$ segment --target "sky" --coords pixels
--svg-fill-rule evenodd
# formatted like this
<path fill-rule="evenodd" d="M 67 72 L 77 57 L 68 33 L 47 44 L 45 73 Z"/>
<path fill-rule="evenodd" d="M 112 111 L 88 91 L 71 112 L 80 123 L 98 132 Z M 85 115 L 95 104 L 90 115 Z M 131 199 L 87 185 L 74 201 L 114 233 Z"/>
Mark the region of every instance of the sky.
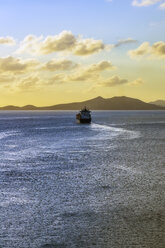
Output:
<path fill-rule="evenodd" d="M 147 102 L 165 98 L 165 0 L 70 0 L 0 0 L 0 106 L 9 105 L 16 105 L 20 106 L 31 104 L 38 106 L 43 106 L 70 102 L 81 101 L 99 96 L 106 98 L 117 96 L 126 96 L 140 99 Z"/>

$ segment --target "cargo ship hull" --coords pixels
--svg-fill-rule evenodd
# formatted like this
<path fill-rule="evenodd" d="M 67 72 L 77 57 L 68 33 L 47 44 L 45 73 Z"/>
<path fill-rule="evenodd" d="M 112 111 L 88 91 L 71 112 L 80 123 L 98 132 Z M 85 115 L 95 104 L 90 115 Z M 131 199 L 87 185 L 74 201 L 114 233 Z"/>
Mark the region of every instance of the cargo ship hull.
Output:
<path fill-rule="evenodd" d="M 85 107 L 85 108 L 81 110 L 77 115 L 76 113 L 76 119 L 78 123 L 86 124 L 90 124 L 91 122 L 91 113 L 90 115 L 91 111 L 90 111 Z"/>
<path fill-rule="evenodd" d="M 77 123 L 88 124 L 92 123 L 91 122 L 91 118 L 89 119 L 76 119 L 77 121 Z"/>

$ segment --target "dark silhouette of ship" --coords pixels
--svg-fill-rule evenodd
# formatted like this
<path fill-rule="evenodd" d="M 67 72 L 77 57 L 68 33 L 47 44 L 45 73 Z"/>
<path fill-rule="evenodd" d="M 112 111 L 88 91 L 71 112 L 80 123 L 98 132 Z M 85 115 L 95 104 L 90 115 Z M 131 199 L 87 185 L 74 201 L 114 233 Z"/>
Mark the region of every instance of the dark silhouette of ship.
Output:
<path fill-rule="evenodd" d="M 85 123 L 83 124 L 87 123 L 91 123 L 91 111 L 85 107 L 77 114 L 76 115 L 76 119 L 78 123 Z"/>

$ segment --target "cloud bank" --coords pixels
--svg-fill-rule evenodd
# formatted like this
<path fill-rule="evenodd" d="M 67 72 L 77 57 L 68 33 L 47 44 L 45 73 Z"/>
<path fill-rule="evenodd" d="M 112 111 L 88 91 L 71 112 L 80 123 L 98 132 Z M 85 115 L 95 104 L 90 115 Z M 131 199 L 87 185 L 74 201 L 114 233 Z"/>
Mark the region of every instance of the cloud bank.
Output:
<path fill-rule="evenodd" d="M 83 38 L 79 36 L 75 36 L 71 31 L 64 31 L 60 33 L 60 34 L 52 36 L 48 36 L 45 38 L 41 37 L 43 36 L 38 37 L 33 35 L 29 35 L 25 37 L 23 41 L 20 44 L 20 46 L 17 52 L 20 53 L 29 53 L 39 55 L 44 55 L 53 53 L 58 52 L 64 52 L 71 53 L 74 55 L 78 56 L 82 56 L 91 55 L 99 52 L 107 48 L 108 46 L 103 43 L 103 41 L 90 38 L 91 39 L 83 39 Z"/>

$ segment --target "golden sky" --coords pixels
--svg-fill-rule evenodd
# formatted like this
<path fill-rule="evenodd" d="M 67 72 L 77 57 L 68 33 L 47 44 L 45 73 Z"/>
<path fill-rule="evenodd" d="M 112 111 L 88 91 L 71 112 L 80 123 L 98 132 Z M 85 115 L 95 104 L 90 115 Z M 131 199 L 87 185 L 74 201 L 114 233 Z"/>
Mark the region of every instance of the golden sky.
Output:
<path fill-rule="evenodd" d="M 0 3 L 0 20 L 3 25 L 0 37 L 0 105 L 17 105 L 22 106 L 28 104 L 33 104 L 39 106 L 78 101 L 81 101 L 99 96 L 107 98 L 115 96 L 127 96 L 140 99 L 148 102 L 157 99 L 165 99 L 165 34 L 164 30 L 165 20 L 165 1 L 157 0 L 125 0 L 107 0 L 83 1 L 69 0 L 56 1 L 48 0 L 49 1 L 29 0 L 26 4 L 18 0 L 6 0 L 6 2 Z"/>

